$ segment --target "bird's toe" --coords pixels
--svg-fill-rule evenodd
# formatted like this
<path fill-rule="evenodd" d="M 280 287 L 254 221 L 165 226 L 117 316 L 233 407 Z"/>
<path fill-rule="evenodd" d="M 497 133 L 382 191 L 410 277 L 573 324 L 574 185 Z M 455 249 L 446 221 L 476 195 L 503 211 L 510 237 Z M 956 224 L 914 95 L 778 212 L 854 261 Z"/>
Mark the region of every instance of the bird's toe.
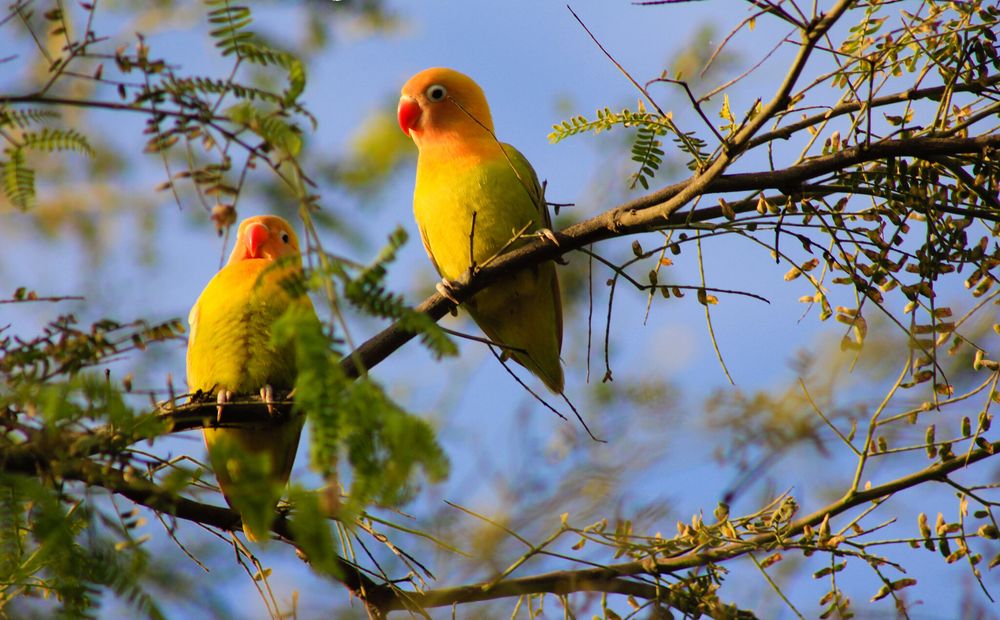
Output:
<path fill-rule="evenodd" d="M 262 401 L 266 404 L 269 416 L 273 417 L 275 415 L 274 400 L 274 391 L 272 385 L 266 385 L 260 388 L 260 396 Z"/>

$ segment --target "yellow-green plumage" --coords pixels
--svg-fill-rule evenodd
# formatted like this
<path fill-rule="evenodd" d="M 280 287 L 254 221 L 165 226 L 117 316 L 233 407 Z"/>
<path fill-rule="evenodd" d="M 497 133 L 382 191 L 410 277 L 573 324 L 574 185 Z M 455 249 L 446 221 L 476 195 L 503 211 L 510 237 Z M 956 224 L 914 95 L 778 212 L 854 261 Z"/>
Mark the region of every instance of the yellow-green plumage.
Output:
<path fill-rule="evenodd" d="M 265 259 L 250 259 L 228 265 L 215 275 L 206 286 L 189 317 L 193 330 L 188 351 L 188 380 L 190 389 L 212 392 L 222 389 L 245 393 L 254 393 L 267 383 L 276 389 L 292 389 L 295 379 L 294 350 L 289 346 L 278 348 L 270 343 L 271 326 L 290 306 L 291 300 L 280 282 L 278 271 L 261 276 L 273 262 Z"/>
<path fill-rule="evenodd" d="M 415 76 L 404 86 L 400 109 L 400 122 L 418 145 L 419 151 L 413 210 L 425 247 L 441 276 L 454 281 L 467 273 L 473 261 L 479 266 L 502 250 L 523 243 L 523 239 L 510 243 L 518 234 L 527 235 L 549 225 L 542 191 L 533 168 L 515 148 L 497 141 L 492 132 L 492 122 L 482 90 L 468 77 L 449 69 L 430 69 Z M 563 390 L 563 373 L 559 358 L 562 328 L 560 293 L 554 263 L 547 263 L 523 270 L 492 285 L 466 302 L 465 307 L 490 339 L 505 346 L 508 353 L 557 393 Z M 440 85 L 448 93 L 439 101 L 430 100 L 427 92 Z M 403 109 L 411 101 L 420 106 L 419 112 Z"/>
<path fill-rule="evenodd" d="M 271 333 L 273 323 L 293 306 L 314 316 L 310 300 L 303 294 L 292 295 L 288 292 L 287 279 L 301 273 L 301 260 L 294 233 L 282 218 L 264 216 L 243 221 L 230 262 L 209 281 L 189 314 L 190 331 L 187 358 L 187 378 L 189 391 L 213 394 L 226 391 L 245 396 L 258 394 L 263 387 L 270 386 L 275 392 L 290 391 L 294 386 L 296 375 L 294 349 L 291 344 L 279 347 L 272 344 Z M 283 486 L 290 475 L 304 421 L 300 416 L 279 425 L 266 424 L 236 428 L 205 428 L 203 432 L 211 463 L 224 496 L 231 505 L 240 488 L 262 493 L 266 488 Z M 241 476 L 242 464 L 235 454 L 265 456 L 272 485 L 262 485 L 261 481 Z M 267 229 L 265 240 L 248 255 L 245 231 L 255 224 Z M 264 501 L 273 507 L 276 495 Z M 249 538 L 258 538 L 244 525 Z"/>

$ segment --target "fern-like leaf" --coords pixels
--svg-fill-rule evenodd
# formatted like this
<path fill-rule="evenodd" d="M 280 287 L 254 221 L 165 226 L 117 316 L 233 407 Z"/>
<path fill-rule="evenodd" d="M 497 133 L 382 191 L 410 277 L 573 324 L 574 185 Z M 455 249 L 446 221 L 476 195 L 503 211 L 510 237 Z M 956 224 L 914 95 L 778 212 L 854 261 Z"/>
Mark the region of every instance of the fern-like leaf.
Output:
<path fill-rule="evenodd" d="M 672 128 L 669 116 L 663 117 L 643 111 L 634 112 L 628 109 L 623 109 L 619 112 L 615 112 L 608 108 L 596 111 L 595 120 L 589 120 L 584 116 L 580 115 L 553 126 L 553 130 L 548 136 L 550 143 L 556 143 L 572 136 L 582 133 L 599 133 L 609 130 L 618 125 L 624 127 L 641 126 L 655 127 L 662 131 L 661 135 Z"/>
<path fill-rule="evenodd" d="M 208 22 L 216 27 L 209 33 L 212 38 L 216 40 L 216 45 L 222 52 L 223 56 L 234 55 L 241 57 L 241 45 L 253 39 L 253 33 L 244 29 L 252 23 L 252 17 L 250 9 L 244 6 L 232 6 L 228 0 L 208 0 L 207 5 L 217 7 L 208 13 Z"/>
<path fill-rule="evenodd" d="M 11 204 L 24 212 L 34 205 L 35 199 L 35 175 L 33 170 L 27 167 L 23 149 L 19 148 L 9 151 L 9 158 L 3 162 L 3 186 L 4 192 Z"/>
<path fill-rule="evenodd" d="M 551 143 L 556 143 L 569 137 L 582 133 L 598 133 L 609 130 L 616 126 L 640 128 L 633 146 L 633 159 L 640 164 L 640 169 L 632 178 L 631 187 L 639 184 L 648 189 L 648 179 L 653 176 L 662 160 L 663 153 L 658 138 L 669 133 L 675 135 L 675 141 L 683 152 L 692 155 L 694 161 L 687 164 L 689 168 L 696 169 L 704 165 L 708 158 L 705 148 L 705 142 L 696 137 L 693 133 L 680 131 L 674 123 L 670 114 L 663 115 L 646 112 L 641 106 L 637 112 L 626 109 L 616 112 L 606 108 L 597 111 L 595 119 L 590 120 L 583 116 L 577 116 L 554 126 L 548 137 Z"/>
<path fill-rule="evenodd" d="M 389 241 L 372 264 L 362 269 L 358 275 L 345 283 L 345 296 L 355 306 L 371 315 L 401 322 L 401 327 L 420 335 L 422 341 L 438 357 L 457 354 L 457 349 L 452 341 L 438 325 L 423 313 L 416 312 L 407 306 L 401 296 L 391 293 L 385 289 L 384 280 L 387 274 L 386 265 L 395 260 L 397 251 L 407 241 L 407 236 L 403 228 L 397 228 L 389 237 Z"/>
<path fill-rule="evenodd" d="M 289 311 L 273 326 L 273 337 L 277 343 L 295 342 L 297 371 L 295 407 L 307 415 L 313 428 L 310 437 L 310 461 L 325 478 L 334 471 L 342 456 L 346 456 L 352 470 L 351 476 L 350 509 L 359 510 L 372 500 L 392 504 L 400 502 L 408 496 L 419 468 L 429 480 L 440 480 L 448 474 L 448 461 L 428 424 L 423 420 L 404 411 L 387 396 L 382 388 L 367 377 L 348 380 L 341 369 L 339 358 L 315 318 L 301 312 Z"/>
<path fill-rule="evenodd" d="M 141 587 L 138 578 L 145 566 L 145 555 L 137 550 L 130 554 L 113 553 L 110 549 L 98 549 L 88 560 L 88 569 L 86 572 L 93 584 L 110 588 L 119 598 L 129 604 L 135 612 L 153 620 L 158 620 L 166 617 L 159 608 L 154 598 Z M 131 560 L 128 565 L 124 563 Z"/>
<path fill-rule="evenodd" d="M 390 399 L 379 385 L 367 378 L 362 378 L 351 383 L 343 392 L 340 406 L 343 412 L 344 430 L 343 434 L 348 460 L 352 467 L 351 500 L 357 502 L 373 499 L 381 503 L 395 505 L 407 500 L 412 492 L 417 468 L 431 481 L 439 481 L 447 477 L 450 467 L 448 458 L 436 440 L 432 427 L 424 420 L 405 411 Z"/>
<path fill-rule="evenodd" d="M 0 485 L 0 578 L 10 582 L 23 561 L 25 550 L 25 536 L 28 531 L 25 527 L 26 499 L 18 486 L 14 484 Z"/>
<path fill-rule="evenodd" d="M 707 145 L 705 141 L 699 138 L 692 132 L 679 133 L 673 140 L 680 150 L 692 156 L 692 159 L 685 164 L 691 170 L 697 170 L 702 166 L 709 156 L 706 150 Z"/>
<path fill-rule="evenodd" d="M 287 122 L 284 117 L 274 113 L 266 113 L 245 101 L 231 107 L 227 111 L 228 116 L 235 122 L 243 125 L 264 139 L 270 145 L 293 157 L 297 156 L 301 150 L 302 145 L 301 130 L 295 124 Z"/>
<path fill-rule="evenodd" d="M 208 22 L 216 27 L 209 33 L 216 41 L 216 45 L 222 52 L 223 56 L 234 55 L 242 60 L 263 66 L 275 65 L 284 68 L 287 74 L 288 85 L 282 96 L 283 105 L 293 105 L 304 90 L 306 82 L 305 66 L 295 55 L 270 47 L 260 41 L 254 32 L 247 29 L 253 20 L 249 7 L 231 5 L 228 0 L 212 0 L 207 3 L 215 8 L 208 13 Z"/>
<path fill-rule="evenodd" d="M 238 98 L 253 101 L 258 99 L 274 103 L 280 103 L 282 99 L 274 93 L 260 88 L 246 85 L 230 80 L 215 79 L 202 76 L 198 76 L 190 78 L 179 78 L 172 76 L 164 82 L 163 89 L 166 93 L 178 96 L 189 96 L 193 93 L 215 95 L 231 93 Z M 149 96 L 154 97 L 157 93 L 153 91 Z M 138 101 L 142 101 L 142 97 Z"/>
<path fill-rule="evenodd" d="M 25 132 L 22 137 L 22 148 L 45 152 L 62 151 L 72 151 L 81 152 L 91 156 L 96 153 L 85 136 L 72 128 L 68 130 L 44 128 L 39 132 Z"/>
<path fill-rule="evenodd" d="M 304 90 L 306 82 L 305 66 L 299 58 L 286 52 L 267 47 L 256 41 L 246 41 L 239 44 L 238 50 L 242 58 L 250 62 L 263 66 L 276 65 L 286 70 L 289 84 L 283 95 L 285 105 L 294 103 Z"/>
<path fill-rule="evenodd" d="M 0 128 L 11 126 L 21 129 L 23 129 L 35 124 L 43 124 L 60 116 L 57 112 L 51 110 L 34 108 L 28 109 L 10 109 L 0 108 Z"/>
<path fill-rule="evenodd" d="M 636 137 L 632 147 L 632 159 L 639 164 L 638 170 L 633 174 L 630 188 L 634 189 L 637 184 L 641 185 L 645 189 L 649 189 L 649 181 L 655 174 L 661 164 L 664 153 L 659 137 L 667 133 L 664 129 L 655 125 L 645 124 L 638 128 Z"/>

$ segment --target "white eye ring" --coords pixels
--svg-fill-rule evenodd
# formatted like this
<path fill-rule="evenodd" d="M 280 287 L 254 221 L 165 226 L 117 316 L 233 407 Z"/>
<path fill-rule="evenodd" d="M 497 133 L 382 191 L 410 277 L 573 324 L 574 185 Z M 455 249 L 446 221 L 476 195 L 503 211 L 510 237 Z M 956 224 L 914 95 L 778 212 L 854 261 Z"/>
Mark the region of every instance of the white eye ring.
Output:
<path fill-rule="evenodd" d="M 448 93 L 446 88 L 442 85 L 438 84 L 434 84 L 425 89 L 425 94 L 428 100 L 432 102 L 440 102 L 446 98 Z"/>
<path fill-rule="evenodd" d="M 281 235 L 281 239 L 285 244 L 289 244 L 290 238 L 287 232 L 283 232 Z"/>

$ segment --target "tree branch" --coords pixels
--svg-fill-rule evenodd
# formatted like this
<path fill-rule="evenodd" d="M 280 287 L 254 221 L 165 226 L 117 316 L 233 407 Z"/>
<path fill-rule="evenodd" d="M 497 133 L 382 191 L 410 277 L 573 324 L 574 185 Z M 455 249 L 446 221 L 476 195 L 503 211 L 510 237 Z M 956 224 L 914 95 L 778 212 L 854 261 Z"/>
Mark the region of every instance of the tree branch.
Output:
<path fill-rule="evenodd" d="M 992 443 L 990 448 L 973 451 L 967 457 L 958 457 L 945 461 L 940 461 L 921 470 L 882 485 L 867 490 L 854 492 L 831 504 L 791 523 L 781 531 L 781 537 L 785 538 L 802 533 L 805 526 L 818 526 L 827 516 L 834 517 L 856 507 L 891 495 L 897 492 L 931 481 L 944 481 L 950 473 L 995 456 L 1000 450 L 1000 441 Z M 747 541 L 731 544 L 708 551 L 691 553 L 683 556 L 660 559 L 651 559 L 579 571 L 583 579 L 592 572 L 597 575 L 604 574 L 603 571 L 610 570 L 621 576 L 651 573 L 670 573 L 714 562 L 731 559 L 763 545 L 775 544 L 779 537 L 773 534 L 763 534 Z"/>
<path fill-rule="evenodd" d="M 149 481 L 116 468 L 104 466 L 86 458 L 53 462 L 42 438 L 5 451 L 0 459 L 0 471 L 32 476 L 55 477 L 102 488 L 156 511 L 189 521 L 229 531 L 239 530 L 241 523 L 240 514 L 233 510 L 199 502 L 169 492 Z M 338 555 L 335 560 L 340 574 L 339 581 L 368 606 L 374 617 L 380 617 L 382 601 L 396 597 L 391 587 L 373 581 L 354 565 Z M 297 545 L 288 519 L 278 514 L 270 529 L 290 544 Z"/>
<path fill-rule="evenodd" d="M 401 594 L 408 601 L 417 602 L 424 607 L 437 607 L 535 593 L 563 594 L 581 591 L 594 591 L 630 594 L 653 600 L 657 591 L 662 599 L 664 590 L 660 588 L 649 594 L 653 585 L 621 579 L 627 577 L 668 574 L 734 558 L 763 547 L 781 546 L 781 540 L 802 533 L 806 526 L 816 527 L 827 517 L 834 517 L 854 508 L 889 496 L 900 491 L 931 481 L 946 481 L 949 474 L 991 457 L 1000 451 L 1000 441 L 991 444 L 990 448 L 975 450 L 970 455 L 935 463 L 921 470 L 882 485 L 863 491 L 854 492 L 833 503 L 789 524 L 778 534 L 763 534 L 747 540 L 704 551 L 694 550 L 684 555 L 658 559 L 654 557 L 632 562 L 574 570 L 560 571 L 504 581 L 494 585 L 489 582 L 473 585 Z M 672 598 L 664 602 L 684 612 L 687 600 Z M 385 609 L 402 609 L 402 601 L 390 602 Z"/>
<path fill-rule="evenodd" d="M 555 233 L 558 246 L 545 239 L 535 239 L 494 259 L 488 266 L 480 268 L 469 281 L 456 284 L 451 294 L 460 302 L 506 275 L 561 256 L 596 242 L 623 236 L 718 219 L 723 216 L 721 207 L 715 206 L 682 213 L 675 209 L 667 218 L 662 216 L 662 206 L 691 186 L 693 178 L 666 187 L 623 204 Z M 966 138 L 940 138 L 932 137 L 885 140 L 866 145 L 859 145 L 814 158 L 784 169 L 756 172 L 721 175 L 702 186 L 699 195 L 714 193 L 749 192 L 776 189 L 787 194 L 799 194 L 817 190 L 808 181 L 849 167 L 893 157 L 938 157 L 980 153 L 985 150 L 1000 148 L 1000 133 Z M 396 322 L 364 342 L 341 362 L 343 372 L 350 378 L 359 377 L 357 363 L 370 370 L 417 335 Z M 173 432 L 179 432 L 215 424 L 216 402 L 189 403 L 160 411 L 171 420 Z M 231 405 L 232 418 L 258 423 L 267 421 L 266 408 L 252 398 Z M 437 322 L 455 306 L 452 302 L 435 293 L 415 307 Z M 737 214 L 755 209 L 753 200 L 728 204 Z M 995 215 L 984 209 L 961 214 L 988 217 Z M 831 193 L 827 188 L 819 193 Z"/>
<path fill-rule="evenodd" d="M 9 96 L 0 98 L 0 105 L 21 104 L 27 104 L 53 106 L 60 106 L 118 111 L 136 112 L 152 116 L 164 116 L 218 123 L 231 123 L 232 119 L 224 116 L 194 112 L 146 107 L 132 103 L 123 103 L 112 101 L 105 101 L 94 99 L 78 99 L 52 96 L 35 93 L 30 95 Z"/>
<path fill-rule="evenodd" d="M 890 95 L 874 98 L 869 101 L 850 101 L 835 106 L 820 114 L 816 114 L 755 137 L 748 142 L 747 149 L 753 148 L 777 139 L 787 139 L 802 130 L 833 118 L 854 112 L 909 101 L 914 101 L 926 99 L 937 100 L 949 92 L 976 92 L 1000 83 L 1000 75 L 994 75 L 984 80 L 971 83 L 958 84 L 952 87 L 946 86 L 929 87 L 922 89 L 912 89 Z"/>
<path fill-rule="evenodd" d="M 490 265 L 479 270 L 468 283 L 459 283 L 451 293 L 460 302 L 507 274 L 559 257 L 593 243 L 612 238 L 716 219 L 723 215 L 718 205 L 681 214 L 676 208 L 666 218 L 662 214 L 664 206 L 690 186 L 694 179 L 689 179 L 620 205 L 588 220 L 575 224 L 555 233 L 558 245 L 542 239 L 532 240 L 494 260 Z M 777 189 L 786 193 L 801 193 L 809 180 L 852 166 L 893 157 L 942 156 L 979 153 L 986 149 L 1000 148 L 1000 133 L 966 138 L 914 138 L 882 141 L 852 147 L 830 154 L 813 158 L 788 168 L 770 171 L 722 175 L 705 184 L 697 195 Z M 359 360 L 365 368 L 371 369 L 416 335 L 395 323 L 362 344 L 341 363 L 347 376 L 356 377 L 355 360 Z M 416 309 L 437 321 L 453 308 L 455 304 L 435 293 L 419 304 Z M 748 204 L 736 211 L 749 211 L 754 207 Z"/>
<path fill-rule="evenodd" d="M 407 605 L 415 604 L 423 608 L 432 608 L 486 601 L 530 594 L 544 594 L 566 595 L 581 592 L 598 592 L 630 596 L 649 601 L 657 601 L 693 617 L 698 617 L 706 613 L 714 618 L 734 618 L 742 620 L 750 620 L 756 617 L 751 612 L 728 607 L 722 610 L 707 610 L 699 607 L 697 598 L 680 589 L 673 589 L 666 585 L 647 583 L 622 578 L 615 572 L 608 570 L 601 573 L 601 569 L 595 569 L 585 577 L 578 571 L 556 571 L 523 578 L 504 581 L 494 584 L 488 583 L 437 589 L 424 592 L 405 592 L 397 599 L 386 604 L 386 611 L 405 609 Z"/>
<path fill-rule="evenodd" d="M 342 573 L 341 582 L 367 605 L 375 618 L 389 611 L 405 609 L 415 605 L 424 608 L 491 600 L 536 593 L 566 594 L 591 591 L 637 596 L 649 600 L 657 600 L 686 613 L 708 613 L 696 607 L 696 600 L 679 591 L 668 591 L 659 586 L 622 578 L 666 574 L 731 559 L 802 533 L 806 526 L 816 527 L 825 519 L 929 481 L 946 481 L 949 474 L 990 458 L 1000 451 L 1000 440 L 963 457 L 939 461 L 923 469 L 871 489 L 849 493 L 839 500 L 787 525 L 779 534 L 766 534 L 706 551 L 694 551 L 661 559 L 651 558 L 620 564 L 546 573 L 515 579 L 419 592 L 406 592 L 373 581 L 348 561 L 338 556 L 337 563 Z M 85 459 L 53 463 L 40 439 L 5 452 L 0 463 L 1 471 L 29 475 L 45 474 L 104 488 L 151 509 L 183 519 L 229 531 L 240 528 L 240 517 L 235 511 L 179 497 L 147 481 Z M 286 518 L 278 516 L 271 527 L 274 533 L 294 545 L 296 540 Z M 740 618 L 753 618 L 747 612 L 738 612 Z"/>

